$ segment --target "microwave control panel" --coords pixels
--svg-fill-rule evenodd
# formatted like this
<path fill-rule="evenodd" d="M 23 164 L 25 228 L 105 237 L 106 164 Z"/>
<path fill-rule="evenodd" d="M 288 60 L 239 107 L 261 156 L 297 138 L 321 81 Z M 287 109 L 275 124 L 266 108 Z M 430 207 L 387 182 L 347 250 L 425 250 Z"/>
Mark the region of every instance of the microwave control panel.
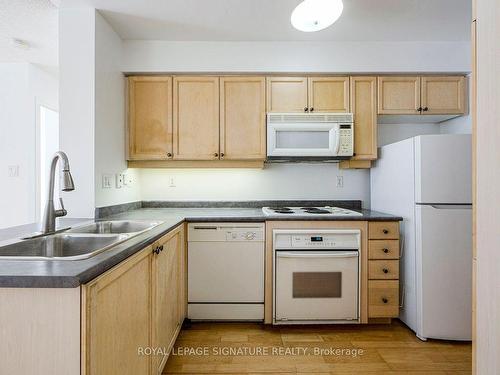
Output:
<path fill-rule="evenodd" d="M 347 124 L 339 124 L 339 147 L 338 156 L 353 156 L 353 123 Z"/>

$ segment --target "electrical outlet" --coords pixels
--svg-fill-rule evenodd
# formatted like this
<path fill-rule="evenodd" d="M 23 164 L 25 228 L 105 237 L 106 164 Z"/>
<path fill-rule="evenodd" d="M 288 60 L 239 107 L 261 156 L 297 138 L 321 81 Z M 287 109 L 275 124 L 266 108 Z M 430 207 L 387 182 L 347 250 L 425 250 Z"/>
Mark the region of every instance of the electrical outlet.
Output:
<path fill-rule="evenodd" d="M 336 187 L 341 188 L 343 188 L 343 176 L 337 176 L 336 179 Z"/>
<path fill-rule="evenodd" d="M 116 188 L 119 189 L 123 187 L 123 175 L 121 174 L 116 174 Z"/>
<path fill-rule="evenodd" d="M 170 177 L 169 182 L 169 187 L 176 187 L 176 186 L 175 182 L 174 177 Z"/>
<path fill-rule="evenodd" d="M 103 174 L 102 177 L 102 188 L 107 189 L 113 188 L 112 187 L 112 183 L 113 175 L 111 174 Z"/>
<path fill-rule="evenodd" d="M 19 177 L 19 165 L 11 165 L 13 166 L 8 166 L 8 177 Z"/>
<path fill-rule="evenodd" d="M 131 174 L 129 173 L 125 174 L 123 174 L 123 182 L 125 186 L 130 187 L 133 183 L 133 179 Z"/>

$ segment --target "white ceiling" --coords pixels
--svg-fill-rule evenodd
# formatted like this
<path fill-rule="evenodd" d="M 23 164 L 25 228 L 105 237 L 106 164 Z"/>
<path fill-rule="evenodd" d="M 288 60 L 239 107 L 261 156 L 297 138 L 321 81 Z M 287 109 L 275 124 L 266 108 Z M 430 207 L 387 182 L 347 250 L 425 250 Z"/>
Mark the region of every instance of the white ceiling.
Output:
<path fill-rule="evenodd" d="M 465 41 L 470 39 L 471 0 L 344 0 L 344 11 L 342 16 L 331 28 L 315 33 L 303 33 L 293 29 L 289 21 L 291 12 L 301 0 L 93 0 L 62 0 L 62 4 L 87 3 L 99 9 L 104 16 L 123 39 L 198 41 L 443 41 Z"/>
<path fill-rule="evenodd" d="M 58 63 L 58 20 L 57 7 L 49 0 L 0 0 L 0 62 L 28 62 L 37 64 L 53 72 Z M 27 50 L 17 48 L 12 45 L 12 38 L 16 38 L 28 42 L 31 47 Z"/>

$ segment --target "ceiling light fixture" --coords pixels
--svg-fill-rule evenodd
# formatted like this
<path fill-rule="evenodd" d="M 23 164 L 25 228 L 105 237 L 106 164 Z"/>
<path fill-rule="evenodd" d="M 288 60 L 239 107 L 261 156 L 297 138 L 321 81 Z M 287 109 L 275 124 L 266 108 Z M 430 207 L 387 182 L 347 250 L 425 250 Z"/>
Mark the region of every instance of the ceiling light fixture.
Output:
<path fill-rule="evenodd" d="M 291 15 L 291 24 L 297 29 L 304 32 L 315 32 L 326 28 L 332 25 L 340 16 L 343 10 L 343 5 L 342 0 L 303 0 L 293 11 Z"/>

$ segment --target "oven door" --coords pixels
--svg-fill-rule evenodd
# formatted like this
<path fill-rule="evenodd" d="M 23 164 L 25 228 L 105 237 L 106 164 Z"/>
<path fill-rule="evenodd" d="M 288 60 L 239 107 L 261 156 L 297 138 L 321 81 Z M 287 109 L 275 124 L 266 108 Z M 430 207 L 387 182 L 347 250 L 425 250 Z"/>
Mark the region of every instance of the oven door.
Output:
<path fill-rule="evenodd" d="M 275 297 L 274 320 L 276 324 L 306 321 L 349 321 L 358 320 L 359 316 L 359 251 L 309 251 L 275 250 Z"/>
<path fill-rule="evenodd" d="M 267 151 L 268 156 L 277 158 L 284 157 L 301 157 L 305 156 L 314 157 L 333 157 L 338 155 L 339 149 L 339 124 L 335 123 L 283 123 L 277 124 L 269 123 L 267 129 Z"/>

